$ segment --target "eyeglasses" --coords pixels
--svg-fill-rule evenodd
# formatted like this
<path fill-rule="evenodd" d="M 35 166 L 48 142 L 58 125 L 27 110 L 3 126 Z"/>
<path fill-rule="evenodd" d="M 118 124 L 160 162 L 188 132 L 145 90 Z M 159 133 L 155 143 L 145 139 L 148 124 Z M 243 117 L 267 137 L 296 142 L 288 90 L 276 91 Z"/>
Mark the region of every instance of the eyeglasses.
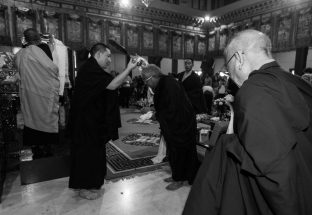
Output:
<path fill-rule="evenodd" d="M 151 76 L 147 78 L 148 79 L 142 80 L 146 83 L 154 76 Z"/>
<path fill-rule="evenodd" d="M 226 64 L 224 65 L 226 69 L 228 66 L 228 65 L 232 59 L 235 55 L 235 54 L 239 52 L 235 52 L 226 63 Z"/>

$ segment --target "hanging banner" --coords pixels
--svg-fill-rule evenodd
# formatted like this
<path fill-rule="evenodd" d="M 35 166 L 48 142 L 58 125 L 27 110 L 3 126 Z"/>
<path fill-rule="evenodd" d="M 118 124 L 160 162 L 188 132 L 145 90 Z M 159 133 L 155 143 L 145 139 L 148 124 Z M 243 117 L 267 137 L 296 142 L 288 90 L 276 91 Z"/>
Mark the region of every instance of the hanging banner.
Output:
<path fill-rule="evenodd" d="M 185 42 L 184 40 L 185 48 L 184 46 L 185 51 L 184 54 L 185 58 L 189 57 L 190 58 L 194 58 L 195 50 L 194 52 L 195 42 L 195 35 L 193 34 L 184 34 Z"/>
<path fill-rule="evenodd" d="M 6 36 L 6 22 L 5 15 L 5 11 L 0 5 L 0 36 Z"/>
<path fill-rule="evenodd" d="M 78 15 L 74 14 L 70 14 L 67 18 L 66 22 L 67 26 L 67 40 L 70 42 L 80 43 L 83 42 L 82 30 L 82 26 L 83 27 L 81 18 Z"/>
<path fill-rule="evenodd" d="M 295 37 L 296 41 L 296 47 L 305 47 L 311 45 L 312 45 L 312 8 L 310 7 L 306 8 L 304 8 L 299 11 L 298 15 L 297 24 L 297 28 Z"/>
<path fill-rule="evenodd" d="M 93 18 L 95 19 L 89 17 L 87 20 L 87 24 L 88 26 L 87 30 L 88 30 L 87 36 L 88 36 L 87 42 L 89 47 L 93 46 L 92 45 L 100 42 L 103 41 L 102 38 L 102 20 Z"/>
<path fill-rule="evenodd" d="M 220 36 L 219 47 L 219 51 L 223 51 L 224 50 L 227 43 L 228 36 L 228 32 L 227 27 L 226 25 L 222 25 L 220 28 Z"/>
<path fill-rule="evenodd" d="M 60 14 L 56 13 L 57 12 L 44 11 L 43 14 L 43 33 L 48 33 L 54 35 L 55 38 L 57 39 L 61 38 L 61 21 Z"/>
<path fill-rule="evenodd" d="M 155 51 L 154 44 L 154 31 L 152 26 L 143 26 L 142 29 L 142 40 L 140 41 L 143 41 L 142 48 L 142 52 L 144 55 L 148 55 L 152 56 L 155 55 L 154 49 Z"/>
<path fill-rule="evenodd" d="M 137 25 L 133 24 L 127 24 L 126 35 L 126 39 L 127 45 L 126 43 L 127 48 L 135 51 L 138 52 L 139 48 L 139 27 Z"/>
<path fill-rule="evenodd" d="M 208 51 L 211 52 L 215 51 L 216 35 L 215 31 L 211 31 L 213 32 L 209 32 L 208 43 Z"/>
<path fill-rule="evenodd" d="M 15 24 L 16 28 L 15 35 L 15 41 L 17 46 L 21 46 L 22 43 L 23 33 L 26 29 L 31 28 L 35 28 L 35 13 L 31 10 L 27 8 L 18 7 L 20 8 L 15 8 L 15 19 L 16 23 Z"/>
<path fill-rule="evenodd" d="M 172 52 L 173 58 L 182 58 L 182 33 L 177 31 L 173 31 L 172 34 Z"/>
<path fill-rule="evenodd" d="M 154 40 L 153 27 L 144 26 L 143 29 L 143 48 L 149 50 L 153 50 L 154 46 Z"/>
<path fill-rule="evenodd" d="M 290 42 L 291 28 L 292 20 L 292 16 L 289 12 L 287 13 L 278 15 L 277 20 L 277 42 L 276 46 L 277 50 L 281 51 L 286 49 L 290 48 Z"/>
<path fill-rule="evenodd" d="M 206 55 L 207 43 L 207 39 L 205 35 L 198 35 L 197 50 L 197 58 L 201 58 L 205 56 Z"/>
<path fill-rule="evenodd" d="M 117 42 L 117 43 L 122 45 L 121 34 L 121 23 L 118 21 L 109 21 L 108 24 L 108 39 L 111 39 Z"/>
<path fill-rule="evenodd" d="M 165 29 L 160 29 L 156 32 L 158 32 L 158 54 L 161 56 L 168 57 L 169 55 L 169 46 L 170 48 L 169 39 L 169 31 Z"/>

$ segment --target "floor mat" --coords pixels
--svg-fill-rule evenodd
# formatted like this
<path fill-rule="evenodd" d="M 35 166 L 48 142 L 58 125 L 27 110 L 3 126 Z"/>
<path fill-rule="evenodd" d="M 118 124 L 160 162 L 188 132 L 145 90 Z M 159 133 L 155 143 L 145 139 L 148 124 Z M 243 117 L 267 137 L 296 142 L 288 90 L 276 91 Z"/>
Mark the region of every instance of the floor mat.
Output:
<path fill-rule="evenodd" d="M 20 163 L 20 168 L 21 184 L 24 185 L 55 179 L 69 176 L 70 168 L 70 157 L 68 156 L 64 156 L 56 157 L 58 156 L 54 157 L 50 157 L 29 161 L 24 161 Z"/>
<path fill-rule="evenodd" d="M 108 172 L 106 178 L 107 180 L 111 179 L 128 176 L 131 175 L 138 173 L 150 171 L 161 168 L 163 165 L 167 165 L 167 163 L 165 159 L 164 162 L 157 164 L 153 164 L 153 163 L 151 159 L 155 156 L 156 156 L 157 152 L 152 155 L 148 156 L 142 156 L 138 158 L 133 158 L 129 156 L 126 152 L 121 149 L 112 142 L 110 142 L 106 144 L 106 152 Z M 157 149 L 158 151 L 158 146 Z"/>

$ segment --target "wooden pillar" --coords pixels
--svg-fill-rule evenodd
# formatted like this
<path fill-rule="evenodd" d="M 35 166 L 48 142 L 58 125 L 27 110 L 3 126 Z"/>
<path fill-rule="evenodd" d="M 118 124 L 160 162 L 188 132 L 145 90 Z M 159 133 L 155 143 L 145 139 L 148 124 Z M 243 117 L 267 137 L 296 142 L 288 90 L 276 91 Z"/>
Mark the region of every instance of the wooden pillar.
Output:
<path fill-rule="evenodd" d="M 297 48 L 296 50 L 295 67 L 295 74 L 301 76 L 303 72 L 301 71 L 306 68 L 306 64 L 308 52 L 309 47 L 308 49 L 308 47 L 305 47 L 301 48 Z"/>

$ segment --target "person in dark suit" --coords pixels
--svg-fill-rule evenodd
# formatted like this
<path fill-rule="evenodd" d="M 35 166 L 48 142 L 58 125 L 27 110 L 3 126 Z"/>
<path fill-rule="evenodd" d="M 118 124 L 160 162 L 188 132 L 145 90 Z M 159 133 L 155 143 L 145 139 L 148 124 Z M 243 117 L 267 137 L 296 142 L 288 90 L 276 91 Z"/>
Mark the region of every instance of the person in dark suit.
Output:
<path fill-rule="evenodd" d="M 196 114 L 207 113 L 207 110 L 203 93 L 201 81 L 199 76 L 192 70 L 193 68 L 193 59 L 185 59 L 184 63 L 185 65 L 185 71 L 182 72 L 177 74 L 178 79 L 182 84 L 189 99 L 190 100 Z"/>

